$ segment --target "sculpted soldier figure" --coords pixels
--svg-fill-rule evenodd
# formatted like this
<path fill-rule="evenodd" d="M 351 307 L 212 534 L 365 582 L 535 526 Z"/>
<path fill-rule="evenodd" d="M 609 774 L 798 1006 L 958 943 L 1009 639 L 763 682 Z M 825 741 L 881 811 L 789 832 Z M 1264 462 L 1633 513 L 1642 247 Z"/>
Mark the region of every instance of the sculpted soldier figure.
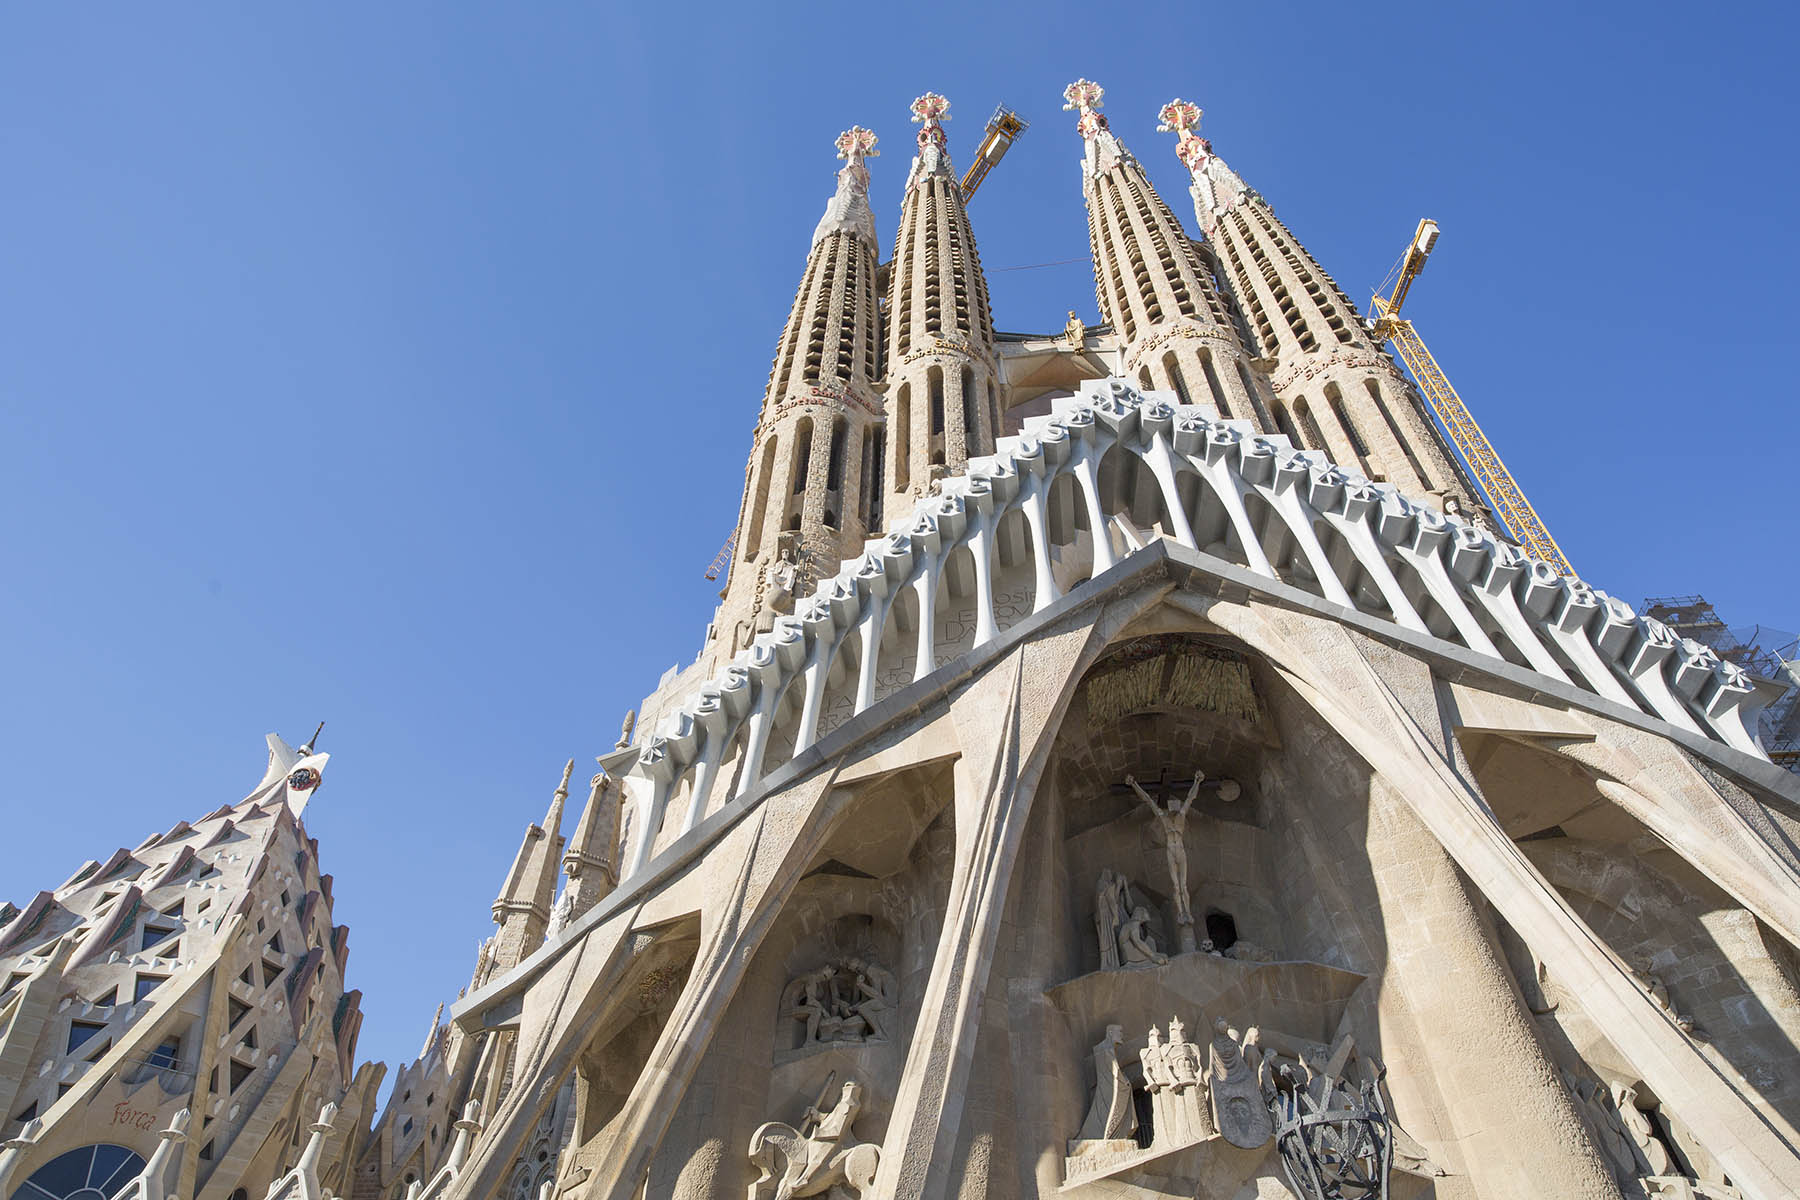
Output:
<path fill-rule="evenodd" d="M 758 1128 L 752 1137 L 748 1159 L 760 1172 L 749 1193 L 753 1200 L 788 1200 L 805 1197 L 846 1194 L 859 1198 L 868 1195 L 879 1163 L 879 1147 L 858 1142 L 851 1128 L 863 1102 L 863 1085 L 853 1080 L 844 1083 L 834 1105 L 826 1110 L 835 1073 L 827 1079 L 819 1101 L 808 1109 L 798 1130 L 779 1122 L 769 1122 Z"/>

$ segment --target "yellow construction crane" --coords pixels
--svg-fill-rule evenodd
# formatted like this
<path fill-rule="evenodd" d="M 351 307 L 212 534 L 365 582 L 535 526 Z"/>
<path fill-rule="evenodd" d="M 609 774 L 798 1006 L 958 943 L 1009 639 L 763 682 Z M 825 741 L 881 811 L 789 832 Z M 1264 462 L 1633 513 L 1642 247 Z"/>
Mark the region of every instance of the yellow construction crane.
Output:
<path fill-rule="evenodd" d="M 1440 232 L 1436 222 L 1426 218 L 1420 222 L 1413 241 L 1382 287 L 1393 281 L 1392 293 L 1384 298 L 1378 289 L 1371 302 L 1376 316 L 1370 327 L 1378 340 L 1391 339 L 1492 506 L 1522 547 L 1573 578 L 1574 574 L 1564 554 L 1420 338 L 1411 322 L 1398 316 L 1411 285 L 1421 272 Z"/>
<path fill-rule="evenodd" d="M 1028 123 L 1011 110 L 1002 105 L 997 107 L 985 127 L 983 140 L 977 150 L 975 159 L 960 182 L 961 197 L 966 205 L 987 175 L 1006 153 L 1012 144 L 1028 127 Z"/>

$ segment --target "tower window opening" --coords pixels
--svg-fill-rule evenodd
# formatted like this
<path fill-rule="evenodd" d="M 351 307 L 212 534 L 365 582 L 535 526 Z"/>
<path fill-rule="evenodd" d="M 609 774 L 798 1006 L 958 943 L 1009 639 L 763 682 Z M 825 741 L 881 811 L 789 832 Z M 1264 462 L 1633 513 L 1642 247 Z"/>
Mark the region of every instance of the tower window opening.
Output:
<path fill-rule="evenodd" d="M 1372 403 L 1381 415 L 1419 482 L 1421 489 L 1431 491 L 1437 490 L 1410 441 L 1397 423 L 1389 405 L 1385 401 L 1374 379 L 1366 379 L 1364 383 Z"/>
<path fill-rule="evenodd" d="M 1293 412 L 1307 441 L 1307 448 L 1328 451 L 1328 447 L 1322 431 L 1311 411 L 1310 407 L 1304 398 L 1297 398 L 1293 405 Z"/>
<path fill-rule="evenodd" d="M 1302 441 L 1295 429 L 1292 421 L 1283 405 L 1278 401 L 1274 405 L 1273 415 L 1276 426 L 1279 432 L 1287 436 L 1292 444 L 1299 446 L 1304 446 Z"/>
<path fill-rule="evenodd" d="M 894 491 L 903 492 L 909 487 L 911 445 L 910 416 L 910 383 L 902 383 L 897 390 L 895 406 L 896 436 L 894 442 L 895 462 L 893 476 Z"/>
<path fill-rule="evenodd" d="M 753 506 L 747 538 L 740 543 L 737 551 L 748 561 L 756 557 L 761 543 L 771 487 L 771 477 L 777 461 L 778 435 L 771 434 L 764 446 L 761 464 L 754 479 L 755 493 L 752 499 Z"/>
<path fill-rule="evenodd" d="M 935 437 L 943 434 L 945 425 L 944 398 L 944 381 L 942 367 L 932 366 L 928 371 L 928 385 L 930 393 L 930 432 Z"/>
<path fill-rule="evenodd" d="M 1327 385 L 1325 393 L 1327 402 L 1333 414 L 1343 431 L 1365 475 L 1372 473 L 1368 448 L 1347 411 L 1340 391 L 1336 385 Z"/>
<path fill-rule="evenodd" d="M 964 442 L 966 457 L 981 454 L 982 443 L 979 434 L 979 402 L 972 368 L 964 364 L 960 372 L 961 406 Z"/>
<path fill-rule="evenodd" d="M 1231 419 L 1232 413 L 1223 388 L 1215 368 L 1211 351 L 1203 349 L 1200 354 L 1201 365 L 1214 405 L 1222 418 Z"/>
<path fill-rule="evenodd" d="M 1169 352 L 1164 359 L 1164 366 L 1170 378 L 1172 385 L 1177 393 L 1180 404 L 1188 406 L 1193 404 L 1177 355 L 1173 352 Z"/>
<path fill-rule="evenodd" d="M 987 391 L 989 404 L 991 436 L 996 447 L 999 439 L 1004 433 L 996 383 L 991 378 L 987 384 Z"/>
<path fill-rule="evenodd" d="M 840 491 L 842 487 L 845 449 L 846 431 L 845 421 L 841 417 L 835 419 L 831 428 L 826 486 L 828 491 Z"/>
<path fill-rule="evenodd" d="M 813 423 L 810 418 L 804 418 L 797 424 L 795 433 L 794 462 L 790 491 L 791 495 L 805 492 L 810 466 Z"/>
<path fill-rule="evenodd" d="M 826 509 L 823 514 L 823 523 L 827 528 L 836 529 L 838 526 L 836 512 L 830 509 Z"/>

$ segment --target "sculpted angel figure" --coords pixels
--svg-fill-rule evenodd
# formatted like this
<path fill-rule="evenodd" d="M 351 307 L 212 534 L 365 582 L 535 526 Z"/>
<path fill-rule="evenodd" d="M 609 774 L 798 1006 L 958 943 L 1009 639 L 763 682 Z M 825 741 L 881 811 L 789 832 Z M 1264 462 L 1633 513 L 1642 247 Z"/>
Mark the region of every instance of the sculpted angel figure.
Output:
<path fill-rule="evenodd" d="M 1126 783 L 1154 815 L 1164 835 L 1165 854 L 1170 876 L 1178 924 L 1191 925 L 1193 920 L 1189 904 L 1188 867 L 1184 844 L 1185 820 L 1202 787 L 1205 776 L 1197 770 L 1186 799 L 1178 803 L 1172 802 L 1166 809 L 1159 806 L 1131 774 L 1126 776 Z"/>

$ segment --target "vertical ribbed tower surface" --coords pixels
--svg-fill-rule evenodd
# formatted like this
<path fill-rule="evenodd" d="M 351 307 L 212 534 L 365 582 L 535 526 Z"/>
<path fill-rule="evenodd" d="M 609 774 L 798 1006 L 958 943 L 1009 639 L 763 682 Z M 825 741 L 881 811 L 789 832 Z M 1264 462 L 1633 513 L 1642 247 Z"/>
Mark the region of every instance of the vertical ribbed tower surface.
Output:
<path fill-rule="evenodd" d="M 1179 98 L 1162 107 L 1159 128 L 1177 135 L 1176 153 L 1192 177 L 1191 191 L 1197 222 L 1229 272 L 1229 284 L 1269 374 L 1276 398 L 1271 410 L 1276 426 L 1299 446 L 1323 450 L 1339 463 L 1355 466 L 1372 479 L 1389 481 L 1409 493 L 1442 500 L 1453 496 L 1467 508 L 1475 495 L 1450 449 L 1411 388 L 1365 328 L 1353 303 L 1272 211 L 1266 200 L 1242 180 L 1197 133 L 1202 109 Z"/>
<path fill-rule="evenodd" d="M 1144 386 L 1175 391 L 1184 403 L 1200 405 L 1228 419 L 1249 419 L 1269 433 L 1275 430 L 1239 333 L 1229 294 L 1223 291 L 1206 254 L 1189 239 L 1136 160 L 1112 131 L 1100 111 L 1104 90 L 1098 83 L 1079 79 L 1064 90 L 1065 109 L 1079 112 L 1077 129 L 1084 141 L 1083 182 L 1099 309 L 1124 346 L 1124 369 Z"/>
<path fill-rule="evenodd" d="M 722 653 L 735 653 L 780 613 L 790 611 L 795 593 L 861 547 L 867 531 L 878 525 L 881 404 L 874 386 L 879 376 L 880 336 L 877 290 L 878 243 L 867 193 L 869 178 L 864 159 L 878 156 L 874 132 L 853 126 L 834 143 L 846 164 L 838 173 L 837 189 L 814 232 L 806 269 L 779 344 L 753 441 L 734 555 L 714 631 Z"/>
<path fill-rule="evenodd" d="M 970 458 L 990 453 L 1001 431 L 1002 405 L 987 287 L 958 181 L 952 169 L 942 122 L 949 120 L 949 100 L 928 92 L 912 102 L 912 120 L 919 124 L 918 149 L 908 176 L 893 261 L 888 305 L 886 407 L 890 457 L 887 466 L 888 509 L 904 508 L 929 487 L 932 478 L 959 471 Z"/>

